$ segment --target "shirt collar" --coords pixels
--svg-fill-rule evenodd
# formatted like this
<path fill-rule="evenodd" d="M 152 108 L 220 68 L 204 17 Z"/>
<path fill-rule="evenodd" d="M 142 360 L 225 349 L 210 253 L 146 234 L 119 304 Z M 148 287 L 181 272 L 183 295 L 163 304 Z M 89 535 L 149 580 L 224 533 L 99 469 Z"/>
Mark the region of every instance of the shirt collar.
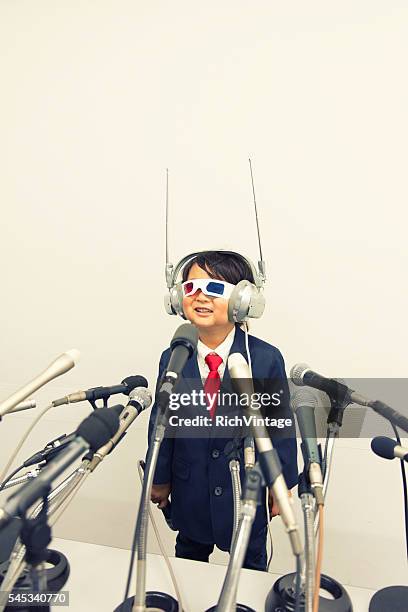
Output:
<path fill-rule="evenodd" d="M 221 344 L 216 347 L 217 348 L 212 349 L 208 347 L 199 339 L 197 345 L 197 352 L 199 357 L 204 361 L 207 355 L 211 353 L 216 353 L 223 359 L 223 363 L 226 364 L 227 359 L 233 343 L 235 335 L 235 325 L 234 327 Z"/>

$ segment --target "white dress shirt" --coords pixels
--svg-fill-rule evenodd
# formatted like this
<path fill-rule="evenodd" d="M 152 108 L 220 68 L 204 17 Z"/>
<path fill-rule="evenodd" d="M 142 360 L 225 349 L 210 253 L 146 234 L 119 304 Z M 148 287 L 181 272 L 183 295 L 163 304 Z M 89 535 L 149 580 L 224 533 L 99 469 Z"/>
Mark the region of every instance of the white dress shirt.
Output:
<path fill-rule="evenodd" d="M 221 344 L 214 349 L 207 347 L 199 338 L 197 345 L 197 360 L 201 379 L 205 381 L 207 378 L 210 371 L 208 366 L 205 361 L 205 359 L 208 354 L 215 353 L 220 356 L 223 360 L 218 369 L 221 380 L 222 380 L 225 370 L 227 364 L 227 360 L 235 337 L 235 325 L 234 327 Z"/>

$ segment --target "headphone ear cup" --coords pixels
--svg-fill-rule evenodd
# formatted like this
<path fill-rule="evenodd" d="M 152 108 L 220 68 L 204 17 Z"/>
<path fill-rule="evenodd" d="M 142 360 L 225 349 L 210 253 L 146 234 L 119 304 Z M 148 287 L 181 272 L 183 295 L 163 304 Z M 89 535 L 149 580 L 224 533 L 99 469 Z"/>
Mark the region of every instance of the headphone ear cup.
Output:
<path fill-rule="evenodd" d="M 229 299 L 228 306 L 228 318 L 230 322 L 235 322 L 239 323 L 243 322 L 249 318 L 258 318 L 262 316 L 265 306 L 265 299 L 263 295 L 254 284 L 247 280 L 241 280 L 235 287 Z"/>
<path fill-rule="evenodd" d="M 230 322 L 242 322 L 247 319 L 254 285 L 247 280 L 241 280 L 235 287 L 229 299 L 228 306 L 228 318 Z"/>
<path fill-rule="evenodd" d="M 250 318 L 260 318 L 265 310 L 265 298 L 263 293 L 259 289 L 254 286 L 254 290 L 251 301 L 248 316 Z"/>
<path fill-rule="evenodd" d="M 167 314 L 171 315 L 175 315 L 177 314 L 174 309 L 172 303 L 171 297 L 171 293 L 170 291 L 164 295 L 164 306 Z"/>
<path fill-rule="evenodd" d="M 173 309 L 174 313 L 180 315 L 184 319 L 186 319 L 183 309 L 183 296 L 181 284 L 178 284 L 171 288 L 169 295 L 170 297 L 171 305 Z"/>

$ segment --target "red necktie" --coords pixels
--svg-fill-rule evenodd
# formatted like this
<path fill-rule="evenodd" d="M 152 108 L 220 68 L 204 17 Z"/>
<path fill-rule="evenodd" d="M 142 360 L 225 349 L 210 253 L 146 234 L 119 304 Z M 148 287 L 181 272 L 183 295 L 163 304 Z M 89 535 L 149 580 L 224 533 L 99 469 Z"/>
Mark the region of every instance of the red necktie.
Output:
<path fill-rule="evenodd" d="M 204 391 L 206 395 L 207 403 L 210 407 L 210 417 L 214 418 L 217 405 L 217 392 L 219 391 L 221 383 L 221 379 L 218 372 L 218 368 L 224 360 L 216 353 L 212 353 L 205 356 L 205 361 L 208 366 L 210 371 L 204 385 Z M 209 399 L 207 393 L 210 395 L 210 402 Z"/>

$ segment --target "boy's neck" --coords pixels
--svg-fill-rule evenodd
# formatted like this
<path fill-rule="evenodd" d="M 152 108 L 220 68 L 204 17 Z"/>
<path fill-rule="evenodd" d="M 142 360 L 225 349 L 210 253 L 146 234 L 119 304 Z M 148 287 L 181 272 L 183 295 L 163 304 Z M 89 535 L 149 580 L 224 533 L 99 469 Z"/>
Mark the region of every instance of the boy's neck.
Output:
<path fill-rule="evenodd" d="M 208 348 L 212 349 L 216 349 L 226 338 L 235 326 L 236 325 L 232 324 L 228 328 L 218 329 L 209 329 L 199 330 L 199 338 Z"/>

